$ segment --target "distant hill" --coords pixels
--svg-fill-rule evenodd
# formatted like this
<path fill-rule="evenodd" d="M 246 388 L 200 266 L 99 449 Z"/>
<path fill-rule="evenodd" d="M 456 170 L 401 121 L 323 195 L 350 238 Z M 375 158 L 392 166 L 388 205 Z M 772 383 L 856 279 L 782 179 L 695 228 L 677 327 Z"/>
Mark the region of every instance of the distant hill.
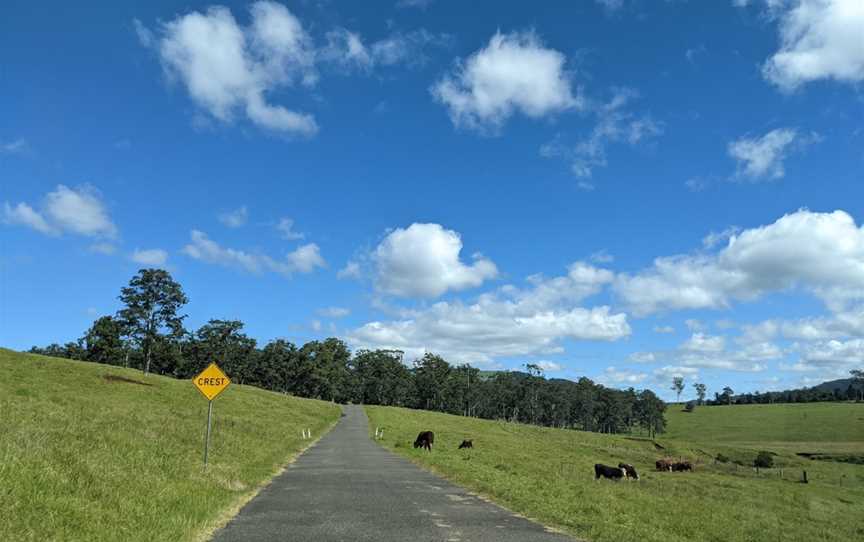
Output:
<path fill-rule="evenodd" d="M 860 389 L 861 384 L 856 383 L 853 379 L 849 378 L 841 379 L 824 382 L 816 386 L 813 386 L 813 389 L 820 391 L 834 392 L 836 390 L 843 392 L 847 390 L 850 384 L 853 386 L 853 389 Z"/>

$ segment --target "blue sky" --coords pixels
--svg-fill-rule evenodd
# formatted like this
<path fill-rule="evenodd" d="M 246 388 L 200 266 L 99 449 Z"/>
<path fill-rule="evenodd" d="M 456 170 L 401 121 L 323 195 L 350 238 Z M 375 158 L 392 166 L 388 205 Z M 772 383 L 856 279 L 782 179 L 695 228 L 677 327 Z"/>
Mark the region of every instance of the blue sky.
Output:
<path fill-rule="evenodd" d="M 180 3 L 7 5 L 0 21 L 0 200 L 1 344 L 17 349 L 78 338 L 98 315 L 114 313 L 119 290 L 141 266 L 165 266 L 182 283 L 189 297 L 187 326 L 193 330 L 211 318 L 238 318 L 259 342 L 281 337 L 300 342 L 336 334 L 354 347 L 397 347 L 414 357 L 428 349 L 482 367 L 514 368 L 540 362 L 554 377 L 588 376 L 610 385 L 667 389 L 673 375 L 739 391 L 776 389 L 834 378 L 864 364 L 864 93 L 864 8 L 856 0 L 582 1 L 552 7 L 520 3 L 388 2 Z"/>

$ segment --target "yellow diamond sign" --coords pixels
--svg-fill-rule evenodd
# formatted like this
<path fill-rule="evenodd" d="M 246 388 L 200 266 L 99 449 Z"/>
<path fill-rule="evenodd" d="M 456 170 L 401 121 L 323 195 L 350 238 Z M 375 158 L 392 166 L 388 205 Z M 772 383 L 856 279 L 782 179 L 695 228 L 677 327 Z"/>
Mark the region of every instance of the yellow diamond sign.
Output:
<path fill-rule="evenodd" d="M 228 387 L 230 380 L 227 376 L 215 363 L 212 363 L 193 379 L 193 383 L 196 387 L 208 400 L 212 400 Z"/>

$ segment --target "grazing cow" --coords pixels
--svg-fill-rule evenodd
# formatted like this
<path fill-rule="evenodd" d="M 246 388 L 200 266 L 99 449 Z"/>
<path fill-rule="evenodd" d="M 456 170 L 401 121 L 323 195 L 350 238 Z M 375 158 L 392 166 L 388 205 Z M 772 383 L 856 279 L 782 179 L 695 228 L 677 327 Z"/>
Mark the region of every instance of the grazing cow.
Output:
<path fill-rule="evenodd" d="M 673 462 L 667 459 L 660 459 L 655 462 L 656 470 L 659 471 L 667 471 L 672 472 L 672 466 Z"/>
<path fill-rule="evenodd" d="M 672 464 L 672 471 L 680 472 L 685 471 L 692 471 L 692 464 L 688 461 L 677 462 Z"/>
<path fill-rule="evenodd" d="M 472 440 L 463 440 L 461 444 L 459 445 L 458 449 L 460 449 L 473 448 L 473 444 Z"/>
<path fill-rule="evenodd" d="M 627 474 L 625 468 L 607 466 L 602 464 L 595 464 L 594 468 L 595 474 L 595 480 L 600 479 L 602 477 L 615 480 L 626 478 Z"/>
<path fill-rule="evenodd" d="M 631 478 L 639 481 L 639 476 L 634 466 L 629 464 L 619 463 L 618 467 L 625 470 L 626 478 Z"/>
<path fill-rule="evenodd" d="M 424 448 L 431 452 L 432 446 L 434 442 L 434 433 L 431 431 L 423 431 L 418 434 L 417 438 L 414 443 L 414 448 Z"/>

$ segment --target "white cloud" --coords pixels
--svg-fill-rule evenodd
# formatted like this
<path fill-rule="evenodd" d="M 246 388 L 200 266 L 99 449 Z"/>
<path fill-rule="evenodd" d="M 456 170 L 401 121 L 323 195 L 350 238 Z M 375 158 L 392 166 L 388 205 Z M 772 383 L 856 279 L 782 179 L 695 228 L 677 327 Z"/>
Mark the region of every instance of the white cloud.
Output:
<path fill-rule="evenodd" d="M 716 353 L 723 352 L 725 348 L 725 339 L 721 336 L 710 336 L 700 332 L 693 334 L 690 338 L 681 345 L 680 349 L 688 352 L 707 353 Z"/>
<path fill-rule="evenodd" d="M 239 110 L 254 123 L 271 130 L 308 136 L 314 135 L 319 128 L 311 115 L 290 110 L 283 106 L 267 104 L 264 95 L 284 86 L 289 86 L 298 81 L 306 85 L 313 85 L 318 76 L 314 69 L 315 51 L 310 38 L 297 18 L 283 5 L 268 1 L 258 1 L 251 5 L 251 24 L 245 28 L 238 25 L 229 9 L 219 6 L 209 7 L 206 12 L 194 11 L 163 24 L 155 34 L 138 23 L 135 28 L 143 44 L 155 47 L 166 73 L 182 82 L 192 99 L 203 109 L 220 121 L 231 122 Z"/>
<path fill-rule="evenodd" d="M 328 44 L 320 53 L 321 58 L 341 65 L 347 68 L 356 68 L 367 72 L 378 66 L 393 66 L 399 64 L 419 65 L 425 62 L 424 48 L 430 45 L 442 46 L 449 42 L 449 35 L 434 35 L 423 29 L 406 33 L 395 32 L 380 40 L 367 44 L 360 35 L 343 28 L 340 28 L 327 33 Z"/>
<path fill-rule="evenodd" d="M 852 217 L 842 211 L 823 213 L 802 210 L 785 216 L 770 225 L 749 229 L 730 237 L 728 244 L 717 254 L 682 255 L 655 259 L 653 267 L 634 275 L 620 274 L 616 277 L 615 290 L 622 300 L 638 315 L 670 310 L 729 307 L 733 300 L 749 301 L 767 293 L 801 288 L 814 294 L 836 310 L 851 301 L 864 299 L 864 229 L 857 227 Z"/>
<path fill-rule="evenodd" d="M 322 329 L 322 324 L 319 320 L 315 319 L 313 319 L 310 324 L 310 328 L 311 327 L 313 331 L 318 332 Z"/>
<path fill-rule="evenodd" d="M 497 132 L 514 113 L 518 112 L 535 119 L 582 106 L 581 101 L 573 95 L 568 75 L 564 67 L 566 59 L 563 53 L 545 47 L 535 33 L 527 32 L 503 34 L 497 32 L 486 47 L 475 52 L 467 60 L 459 62 L 452 73 L 446 75 L 431 87 L 432 95 L 447 108 L 454 125 L 491 133 Z"/>
<path fill-rule="evenodd" d="M 402 8 L 417 8 L 424 9 L 430 5 L 434 0 L 398 0 L 395 7 Z"/>
<path fill-rule="evenodd" d="M 90 251 L 106 255 L 110 255 L 116 252 L 117 248 L 114 244 L 110 243 L 106 243 L 96 243 L 92 244 L 89 248 Z"/>
<path fill-rule="evenodd" d="M 47 235 L 59 235 L 60 232 L 47 222 L 42 215 L 27 204 L 22 202 L 13 207 L 8 202 L 4 202 L 4 209 L 3 222 L 7 224 L 22 225 L 26 226 Z"/>
<path fill-rule="evenodd" d="M 58 185 L 56 190 L 47 194 L 40 213 L 24 202 L 13 207 L 8 203 L 4 203 L 4 214 L 3 221 L 9 224 L 25 225 L 47 235 L 56 235 L 67 232 L 90 237 L 116 238 L 118 232 L 97 192 L 93 187 L 86 185 L 73 190 L 63 185 Z"/>
<path fill-rule="evenodd" d="M 248 216 L 248 210 L 245 205 L 235 210 L 221 213 L 218 218 L 221 223 L 230 228 L 237 228 L 242 226 L 247 222 Z"/>
<path fill-rule="evenodd" d="M 614 256 L 605 249 L 601 249 L 601 250 L 594 253 L 589 256 L 589 261 L 593 263 L 600 263 L 598 264 L 610 263 L 614 261 Z"/>
<path fill-rule="evenodd" d="M 30 151 L 30 147 L 29 143 L 25 139 L 19 139 L 5 143 L 0 143 L 0 154 L 25 154 Z"/>
<path fill-rule="evenodd" d="M 286 255 L 285 261 L 277 260 L 267 255 L 229 248 L 225 248 L 209 238 L 204 232 L 197 230 L 192 230 L 191 235 L 192 242 L 183 247 L 182 252 L 195 259 L 209 263 L 241 269 L 252 273 L 273 272 L 288 276 L 296 272 L 307 273 L 311 272 L 318 267 L 324 267 L 326 264 L 320 254 L 319 248 L 314 244 L 305 245 Z"/>
<path fill-rule="evenodd" d="M 667 325 L 668 326 L 654 326 L 653 330 L 655 333 L 666 334 L 670 334 L 675 332 L 675 328 Z"/>
<path fill-rule="evenodd" d="M 864 364 L 864 339 L 854 339 L 846 341 L 831 340 L 806 346 L 801 355 L 801 361 L 804 365 L 814 367 L 829 366 L 856 366 Z"/>
<path fill-rule="evenodd" d="M 672 378 L 679 377 L 692 379 L 699 375 L 699 368 L 694 367 L 678 366 L 667 365 L 663 367 L 658 368 L 653 371 L 653 375 L 656 381 L 661 382 L 671 382 Z"/>
<path fill-rule="evenodd" d="M 419 355 L 428 350 L 458 361 L 487 363 L 496 358 L 554 353 L 563 350 L 559 343 L 562 339 L 614 341 L 628 336 L 631 331 L 624 313 L 614 313 L 606 306 L 587 308 L 576 306 L 579 301 L 595 292 L 611 279 L 611 273 L 576 262 L 566 276 L 547 279 L 535 275 L 528 280 L 529 288 L 524 290 L 508 284 L 494 292 L 481 295 L 471 305 L 457 301 L 436 303 L 423 310 L 404 310 L 397 321 L 373 321 L 349 333 L 349 341 L 357 347 L 402 349 L 412 355 Z"/>
<path fill-rule="evenodd" d="M 359 263 L 353 261 L 349 261 L 342 269 L 337 272 L 337 278 L 341 279 L 348 278 L 359 278 L 361 274 L 361 269 Z"/>
<path fill-rule="evenodd" d="M 736 177 L 740 178 L 745 177 L 754 181 L 764 178 L 773 179 L 782 178 L 785 174 L 784 161 L 792 150 L 801 150 L 809 144 L 820 140 L 820 136 L 813 134 L 808 137 L 799 136 L 795 129 L 782 128 L 773 130 L 761 137 L 748 138 L 742 137 L 728 144 L 728 154 L 738 162 Z"/>
<path fill-rule="evenodd" d="M 741 231 L 741 228 L 735 226 L 731 226 L 720 232 L 713 232 L 713 231 L 703 238 L 702 243 L 703 247 L 707 249 L 711 249 L 718 245 L 727 243 L 729 239 Z"/>
<path fill-rule="evenodd" d="M 624 4 L 624 0 L 595 0 L 596 3 L 601 5 L 607 12 L 614 12 L 620 10 Z"/>
<path fill-rule="evenodd" d="M 498 273 L 495 263 L 476 253 L 473 264 L 467 265 L 460 260 L 462 242 L 458 232 L 444 229 L 441 225 L 416 223 L 404 229 L 400 228 L 393 231 L 381 242 L 372 255 L 377 271 L 376 286 L 381 292 L 404 297 L 437 297 L 450 290 L 456 291 L 479 286 L 486 280 L 495 278 Z"/>
<path fill-rule="evenodd" d="M 656 137 L 663 133 L 663 124 L 652 119 L 650 115 L 638 116 L 626 109 L 627 105 L 639 95 L 636 91 L 626 88 L 616 88 L 611 100 L 594 108 L 597 118 L 597 122 L 590 136 L 571 147 L 564 144 L 558 138 L 540 147 L 540 155 L 547 158 L 562 157 L 570 161 L 573 174 L 581 178 L 591 178 L 594 168 L 607 166 L 607 148 L 610 144 L 619 143 L 635 146 L 644 140 Z M 584 182 L 581 186 L 588 189 L 594 188 L 591 183 Z"/>
<path fill-rule="evenodd" d="M 556 372 L 562 370 L 562 366 L 558 363 L 552 361 L 545 360 L 539 361 L 535 363 L 538 366 L 545 372 Z"/>
<path fill-rule="evenodd" d="M 302 273 L 310 273 L 316 268 L 322 268 L 326 267 L 326 263 L 320 253 L 319 247 L 314 242 L 301 246 L 287 255 L 287 259 L 289 263 L 289 268 Z"/>
<path fill-rule="evenodd" d="M 647 379 L 649 375 L 646 373 L 632 371 L 624 369 L 619 369 L 613 366 L 609 366 L 597 379 L 600 383 L 611 384 L 615 384 L 638 385 Z"/>
<path fill-rule="evenodd" d="M 161 249 L 149 249 L 143 250 L 135 249 L 130 257 L 133 261 L 142 265 L 153 267 L 160 267 L 164 266 L 168 259 L 168 255 L 166 251 Z"/>
<path fill-rule="evenodd" d="M 652 352 L 635 352 L 628 355 L 628 360 L 634 363 L 652 363 L 657 360 L 656 355 Z"/>
<path fill-rule="evenodd" d="M 350 314 L 350 310 L 346 308 L 338 307 L 327 307 L 318 310 L 317 313 L 322 316 L 332 318 L 342 318 Z"/>
<path fill-rule="evenodd" d="M 806 83 L 826 79 L 849 83 L 857 83 L 864 80 L 864 40 L 861 33 L 864 28 L 864 3 L 859 0 L 765 0 L 771 15 L 779 20 L 780 48 L 763 66 L 763 74 L 766 79 L 786 91 L 791 91 Z M 741 0 L 736 0 L 738 6 L 747 4 Z"/>
<path fill-rule="evenodd" d="M 297 232 L 293 230 L 294 226 L 294 220 L 283 216 L 275 227 L 279 231 L 282 238 L 288 240 L 297 240 L 302 239 L 306 236 L 302 233 Z"/>

